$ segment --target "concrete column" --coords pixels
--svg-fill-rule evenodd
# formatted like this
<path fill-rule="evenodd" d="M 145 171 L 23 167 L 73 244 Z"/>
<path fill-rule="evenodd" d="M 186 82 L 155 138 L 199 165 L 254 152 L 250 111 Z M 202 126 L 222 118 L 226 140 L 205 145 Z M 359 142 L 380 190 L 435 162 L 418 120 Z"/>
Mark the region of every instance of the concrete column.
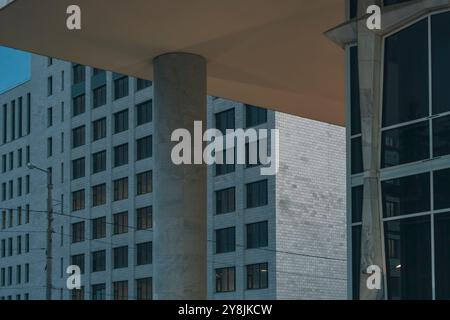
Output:
<path fill-rule="evenodd" d="M 207 217 L 206 201 L 207 189 L 207 176 L 206 165 L 185 164 L 177 166 L 171 161 L 171 151 L 176 142 L 171 142 L 171 135 L 174 130 L 181 128 L 191 131 L 192 143 L 194 143 L 194 121 L 202 121 L 204 130 L 206 125 L 206 61 L 203 57 L 186 53 L 168 53 L 155 58 L 154 63 L 154 202 L 154 243 L 153 276 L 154 298 L 159 300 L 176 299 L 206 299 L 207 233 L 206 221 Z"/>
<path fill-rule="evenodd" d="M 380 181 L 379 177 L 380 165 L 380 144 L 379 137 L 380 133 L 381 99 L 380 81 L 381 74 L 382 38 L 366 27 L 366 19 L 361 19 L 358 23 L 358 49 L 360 89 L 360 101 L 362 128 L 362 146 L 364 173 L 364 186 L 361 243 L 361 263 L 360 300 L 379 300 L 384 299 L 384 292 L 385 264 L 383 242 L 382 212 L 380 201 Z M 372 265 L 380 267 L 382 274 L 381 290 L 369 290 L 366 285 L 369 274 L 365 273 L 368 267 Z M 381 0 L 360 0 L 358 4 L 358 15 L 363 17 L 368 6 L 374 4 L 381 6 Z"/>

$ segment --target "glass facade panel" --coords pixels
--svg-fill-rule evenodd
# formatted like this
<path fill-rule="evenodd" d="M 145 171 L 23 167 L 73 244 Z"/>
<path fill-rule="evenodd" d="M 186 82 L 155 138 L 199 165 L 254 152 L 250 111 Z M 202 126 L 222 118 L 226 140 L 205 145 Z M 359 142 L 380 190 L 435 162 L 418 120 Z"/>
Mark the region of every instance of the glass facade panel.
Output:
<path fill-rule="evenodd" d="M 425 174 L 415 175 L 384 181 L 381 184 L 382 187 L 383 217 L 392 217 L 402 215 L 425 212 L 430 210 L 430 173 L 423 173 Z"/>

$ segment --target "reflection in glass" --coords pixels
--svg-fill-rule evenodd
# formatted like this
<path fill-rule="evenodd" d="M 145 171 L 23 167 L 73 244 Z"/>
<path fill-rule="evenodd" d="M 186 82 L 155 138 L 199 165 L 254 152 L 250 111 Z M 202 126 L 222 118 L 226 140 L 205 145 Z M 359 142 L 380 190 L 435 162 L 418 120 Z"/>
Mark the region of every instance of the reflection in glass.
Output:
<path fill-rule="evenodd" d="M 430 174 L 426 173 L 422 174 L 404 177 L 390 180 L 382 181 L 381 185 L 382 187 L 383 217 L 392 217 L 402 215 L 424 212 L 430 211 Z"/>
<path fill-rule="evenodd" d="M 385 239 L 386 261 L 388 289 L 388 296 L 389 300 L 432 299 L 431 272 L 431 249 L 430 226 L 430 216 L 422 216 L 422 217 L 403 219 L 393 221 L 385 222 Z"/>
<path fill-rule="evenodd" d="M 389 130 L 382 132 L 382 142 L 381 167 L 384 168 L 418 161 L 430 158 L 429 151 L 429 125 L 428 121 L 422 122 Z"/>
<path fill-rule="evenodd" d="M 450 115 L 445 117 L 441 117 L 433 120 L 433 157 L 437 157 L 446 155 L 450 155 Z"/>
<path fill-rule="evenodd" d="M 432 80 L 433 88 L 432 92 L 433 96 L 433 114 L 438 114 L 446 111 L 450 111 L 450 90 L 448 90 L 448 85 L 450 81 L 450 12 L 432 15 L 431 21 L 432 33 Z"/>
<path fill-rule="evenodd" d="M 428 20 L 425 19 L 387 38 L 385 42 L 384 76 L 383 95 L 383 127 L 401 123 L 421 118 L 427 116 L 429 112 L 428 71 Z"/>
<path fill-rule="evenodd" d="M 351 141 L 351 170 L 352 174 L 357 174 L 363 172 L 362 148 L 362 141 L 361 137 L 357 137 L 359 138 L 353 138 Z"/>
<path fill-rule="evenodd" d="M 450 208 L 450 189 L 449 185 L 450 179 L 450 168 L 445 170 L 435 171 L 434 174 L 433 185 L 434 183 L 434 209 L 437 210 L 443 209 Z"/>

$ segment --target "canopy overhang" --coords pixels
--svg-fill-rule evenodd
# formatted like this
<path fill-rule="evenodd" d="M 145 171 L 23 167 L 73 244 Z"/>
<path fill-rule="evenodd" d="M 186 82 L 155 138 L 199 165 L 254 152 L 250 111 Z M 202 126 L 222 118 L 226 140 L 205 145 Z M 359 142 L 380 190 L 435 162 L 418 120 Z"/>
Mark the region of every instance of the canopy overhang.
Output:
<path fill-rule="evenodd" d="M 167 52 L 188 52 L 204 56 L 208 62 L 208 94 L 234 100 L 333 124 L 344 125 L 345 119 L 344 96 L 344 51 L 325 37 L 324 32 L 344 20 L 345 0 L 109 0 L 16 0 L 0 10 L 0 45 L 18 49 L 151 80 L 153 76 L 152 60 L 156 57 Z M 81 8 L 81 30 L 68 30 L 66 26 L 66 7 L 76 4 Z"/>

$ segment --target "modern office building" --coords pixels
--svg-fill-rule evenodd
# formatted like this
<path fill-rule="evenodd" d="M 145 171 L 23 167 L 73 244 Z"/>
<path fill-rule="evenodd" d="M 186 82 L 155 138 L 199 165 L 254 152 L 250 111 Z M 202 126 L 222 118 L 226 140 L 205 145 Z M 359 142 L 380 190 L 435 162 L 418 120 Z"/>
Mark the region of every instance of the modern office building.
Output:
<path fill-rule="evenodd" d="M 347 116 L 348 170 L 349 174 L 348 185 L 349 204 L 348 208 L 349 230 L 349 251 L 350 269 L 349 285 L 353 299 L 448 299 L 450 295 L 450 283 L 447 273 L 450 263 L 448 251 L 450 226 L 449 221 L 450 137 L 450 97 L 448 87 L 450 66 L 448 62 L 450 39 L 450 3 L 446 1 L 420 0 L 414 1 L 356 1 L 348 1 L 348 22 L 328 32 L 328 36 L 346 49 L 348 90 Z M 367 276 L 365 269 L 371 265 L 378 265 L 382 271 L 382 290 L 368 290 L 365 284 Z M 381 30 L 367 30 L 365 15 L 367 7 L 374 3 L 381 7 Z"/>
<path fill-rule="evenodd" d="M 154 119 L 152 82 L 46 57 L 32 55 L 31 80 L 0 95 L 0 213 L 0 299 L 46 299 L 47 171 L 52 173 L 53 208 L 52 299 L 150 299 L 159 295 L 154 289 L 154 261 L 166 258 L 154 254 L 154 244 L 161 240 L 153 235 L 158 226 L 153 224 L 154 190 L 163 187 L 154 183 Z M 261 165 L 210 165 L 207 174 L 207 264 L 204 279 L 208 299 L 346 299 L 347 281 L 345 199 L 345 128 L 242 104 L 215 97 L 208 97 L 207 127 L 223 130 L 237 128 L 280 129 L 279 173 L 273 176 L 261 176 Z M 81 266 L 82 290 L 69 290 L 66 285 L 68 265 Z M 38 169 L 30 169 L 26 163 L 32 163 Z M 174 279 L 181 275 L 170 274 Z"/>

